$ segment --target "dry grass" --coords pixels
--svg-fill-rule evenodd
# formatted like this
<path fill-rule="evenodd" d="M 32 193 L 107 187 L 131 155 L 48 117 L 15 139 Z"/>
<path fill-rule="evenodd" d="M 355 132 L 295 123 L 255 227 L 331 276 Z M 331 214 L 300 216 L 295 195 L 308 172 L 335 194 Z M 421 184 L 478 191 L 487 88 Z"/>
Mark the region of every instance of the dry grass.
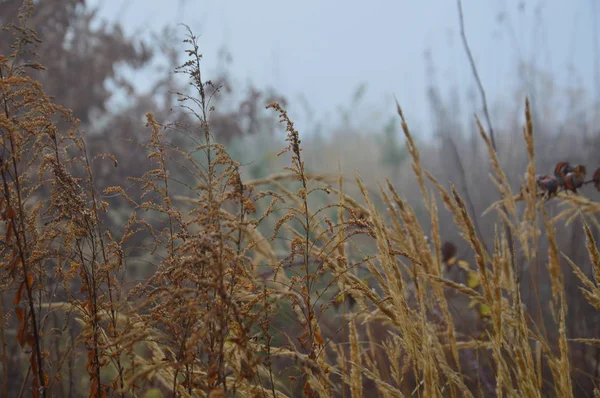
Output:
<path fill-rule="evenodd" d="M 498 227 L 488 248 L 469 213 L 465 200 L 452 185 L 448 190 L 424 169 L 419 151 L 401 109 L 397 108 L 429 226 L 421 225 L 415 211 L 389 181 L 371 193 L 359 175 L 350 181 L 340 172 L 334 177 L 307 173 L 300 136 L 284 109 L 277 102 L 269 105 L 285 126 L 287 146 L 280 154 L 289 158 L 285 172 L 264 179 L 243 182 L 239 166 L 211 136 L 210 101 L 219 88 L 203 80 L 196 37 L 189 31 L 189 60 L 179 70 L 190 78 L 192 94 L 181 94 L 181 105 L 198 120 L 197 127 L 161 124 L 150 114 L 146 115 L 150 139 L 145 148 L 155 167 L 136 180 L 143 188 L 140 197 L 131 197 L 120 187 L 96 188 L 91 164 L 96 161 L 118 162 L 108 155 L 88 156 L 82 135 L 68 111 L 56 105 L 28 75 L 28 69 L 42 66 L 23 62 L 23 55 L 37 37 L 22 25 L 12 27 L 17 39 L 14 53 L 0 56 L 2 217 L 0 280 L 3 396 L 186 396 L 310 397 L 411 396 L 433 397 L 494 396 L 574 396 L 576 383 L 586 383 L 590 396 L 598 378 L 579 369 L 570 352 L 573 344 L 600 346 L 600 340 L 568 334 L 568 304 L 563 262 L 570 266 L 588 303 L 600 311 L 600 255 L 594 237 L 599 204 L 576 195 L 550 190 L 536 177 L 533 123 L 527 102 L 523 135 L 529 158 L 524 188 L 514 193 L 484 127 L 476 121 L 488 154 L 500 200 L 490 208 Z M 523 302 L 522 268 L 538 264 L 545 268 L 551 288 L 550 319 L 531 312 Z M 556 238 L 561 222 L 582 219 L 593 276 L 589 276 L 561 251 Z M 460 259 L 440 234 L 440 204 L 453 215 L 453 227 L 469 246 L 469 254 Z M 134 209 L 120 231 L 108 231 L 101 220 L 112 209 L 104 197 L 117 194 Z M 156 265 L 152 276 L 134 286 L 124 279 L 127 264 L 143 260 Z M 198 144 L 185 152 L 169 144 L 168 136 L 180 133 Z M 552 195 L 567 208 L 552 218 L 544 208 Z M 186 170 L 189 181 L 173 180 L 170 169 Z M 195 196 L 173 194 L 173 185 L 185 185 Z M 347 183 L 356 184 L 361 196 L 353 198 L 346 193 Z M 454 267 L 466 275 L 466 285 L 452 278 Z M 143 246 L 128 246 L 130 238 L 143 234 Z M 548 242 L 547 253 L 540 252 L 539 240 L 544 234 Z M 455 311 L 462 299 L 464 311 Z M 593 374 L 600 364 L 592 362 Z"/>

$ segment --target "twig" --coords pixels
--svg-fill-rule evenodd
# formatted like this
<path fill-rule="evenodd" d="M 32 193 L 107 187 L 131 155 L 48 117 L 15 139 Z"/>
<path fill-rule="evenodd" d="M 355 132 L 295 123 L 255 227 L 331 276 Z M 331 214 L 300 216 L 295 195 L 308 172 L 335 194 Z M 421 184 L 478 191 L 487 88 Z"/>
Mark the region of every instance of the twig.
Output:
<path fill-rule="evenodd" d="M 464 24 L 464 19 L 461 0 L 457 0 L 457 5 L 459 17 L 460 31 L 463 44 L 466 53 L 472 70 L 473 75 L 476 81 L 481 97 L 484 115 L 487 123 L 489 132 L 491 145 L 493 150 L 498 153 L 495 139 L 495 135 L 491 121 L 487 104 L 486 95 L 480 78 L 466 36 Z M 508 223 L 504 222 L 504 227 L 507 238 L 509 242 L 509 250 L 511 254 L 511 258 L 515 259 L 514 255 L 515 253 L 513 239 L 513 235 Z"/>
<path fill-rule="evenodd" d="M 497 151 L 495 140 L 495 136 L 488 109 L 486 95 L 479 75 L 466 37 L 464 24 L 464 20 L 461 0 L 457 0 L 457 4 L 459 16 L 460 30 L 463 45 L 466 53 L 481 96 L 484 114 L 489 131 L 491 143 L 494 151 Z"/>

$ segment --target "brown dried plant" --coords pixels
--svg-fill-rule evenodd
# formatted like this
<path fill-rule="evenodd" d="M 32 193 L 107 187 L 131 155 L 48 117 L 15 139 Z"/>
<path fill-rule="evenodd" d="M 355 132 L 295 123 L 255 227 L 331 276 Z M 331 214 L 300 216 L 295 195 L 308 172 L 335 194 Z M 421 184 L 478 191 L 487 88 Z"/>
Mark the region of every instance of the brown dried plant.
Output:
<path fill-rule="evenodd" d="M 61 326 L 55 313 L 61 306 L 53 297 L 61 296 L 78 315 L 76 319 L 81 327 L 77 339 L 70 344 L 81 344 L 87 352 L 86 370 L 90 380 L 90 396 L 104 396 L 106 391 L 100 371 L 111 362 L 122 377 L 122 368 L 119 356 L 110 356 L 103 333 L 116 333 L 118 288 L 114 277 L 119 270 L 119 247 L 106 240 L 99 216 L 106 210 L 106 203 L 100 201 L 94 186 L 90 160 L 75 120 L 69 111 L 53 103 L 38 83 L 28 76 L 28 70 L 44 70 L 42 65 L 26 60 L 34 53 L 34 47 L 39 41 L 34 31 L 26 27 L 26 19 L 32 8 L 32 2 L 25 2 L 21 11 L 20 24 L 8 27 L 15 36 L 14 51 L 7 57 L 0 58 L 1 97 L 3 112 L 1 117 L 2 133 L 1 175 L 3 188 L 1 202 L 5 233 L 2 255 L 6 262 L 2 268 L 2 284 L 6 289 L 17 283 L 19 287 L 14 298 L 14 313 L 18 322 L 17 340 L 22 347 L 28 346 L 31 353 L 29 368 L 33 375 L 31 392 L 35 396 L 47 396 L 60 381 L 60 365 L 71 352 L 56 347 L 55 353 L 49 351 L 52 339 L 58 339 L 68 325 Z M 70 125 L 64 134 L 58 126 Z"/>
<path fill-rule="evenodd" d="M 0 243 L 0 281 L 3 396 L 134 396 L 163 394 L 175 397 L 410 396 L 437 397 L 504 396 L 573 396 L 579 382 L 595 388 L 596 377 L 581 369 L 572 352 L 573 344 L 600 345 L 597 339 L 572 335 L 568 328 L 569 308 L 565 270 L 572 270 L 590 307 L 600 311 L 600 256 L 596 242 L 598 204 L 582 196 L 590 183 L 599 188 L 599 170 L 585 182 L 585 167 L 560 162 L 553 175 L 536 176 L 533 124 L 528 100 L 525 105 L 524 143 L 529 157 L 524 186 L 514 194 L 488 133 L 476 119 L 493 171 L 491 182 L 499 191 L 500 200 L 489 208 L 498 226 L 489 251 L 463 198 L 451 184 L 448 189 L 426 170 L 402 109 L 397 107 L 417 183 L 428 217 L 427 226 L 420 222 L 414 209 L 388 180 L 375 194 L 358 175 L 355 181 L 308 173 L 300 135 L 285 109 L 279 103 L 268 104 L 285 127 L 287 145 L 280 155 L 290 155 L 286 172 L 244 182 L 243 169 L 212 136 L 211 105 L 220 87 L 203 78 L 199 40 L 188 28 L 188 59 L 177 71 L 189 77 L 190 91 L 178 93 L 181 107 L 196 120 L 192 123 L 162 123 L 147 113 L 148 142 L 142 145 L 154 167 L 131 181 L 142 188 L 136 197 L 120 186 L 97 189 L 91 165 L 107 159 L 119 168 L 118 160 L 106 154 L 89 154 L 72 113 L 52 102 L 28 71 L 44 68 L 28 59 L 39 42 L 35 33 L 24 25 L 32 2 L 26 2 L 20 24 L 9 27 L 16 40 L 11 54 L 0 56 L 0 173 L 2 184 L 0 215 L 3 237 Z M 591 274 L 564 254 L 557 239 L 563 221 L 583 220 Z M 534 313 L 524 305 L 522 279 L 526 270 L 540 263 L 545 269 L 552 300 Z M 441 237 L 438 205 L 440 200 L 453 217 L 454 226 L 468 246 L 466 253 Z M 121 231 L 107 231 L 102 220 L 111 215 L 111 207 L 121 200 L 133 208 Z M 124 272 L 129 263 L 147 264 L 152 275 L 133 286 Z M 182 136 L 195 146 L 184 150 L 174 145 L 174 136 Z M 362 196 L 354 199 L 345 192 L 347 184 L 357 184 Z M 566 207 L 554 215 L 547 207 L 557 201 Z M 20 347 L 10 348 L 9 334 L 13 333 Z M 539 251 L 542 238 L 549 242 L 546 254 Z M 464 280 L 456 280 L 455 266 Z"/>

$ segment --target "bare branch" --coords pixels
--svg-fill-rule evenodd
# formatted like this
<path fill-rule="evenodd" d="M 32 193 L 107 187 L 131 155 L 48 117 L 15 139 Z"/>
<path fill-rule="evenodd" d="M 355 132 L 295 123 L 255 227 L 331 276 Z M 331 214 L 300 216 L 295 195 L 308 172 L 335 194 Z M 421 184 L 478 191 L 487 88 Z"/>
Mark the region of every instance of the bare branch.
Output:
<path fill-rule="evenodd" d="M 471 52 L 465 33 L 464 20 L 461 0 L 457 0 L 458 13 L 459 15 L 460 31 L 463 44 L 466 53 L 481 96 L 484 114 L 489 132 L 492 146 L 495 151 L 497 150 L 495 140 L 495 136 L 490 117 L 487 102 L 486 95 Z"/>

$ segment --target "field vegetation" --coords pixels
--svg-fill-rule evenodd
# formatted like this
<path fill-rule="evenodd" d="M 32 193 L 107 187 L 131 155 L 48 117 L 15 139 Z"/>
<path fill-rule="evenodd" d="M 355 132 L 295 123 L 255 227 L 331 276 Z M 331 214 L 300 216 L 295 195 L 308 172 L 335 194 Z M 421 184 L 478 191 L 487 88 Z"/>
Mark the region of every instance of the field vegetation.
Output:
<path fill-rule="evenodd" d="M 148 95 L 137 94 L 115 71 L 118 64 L 141 67 L 152 57 L 152 50 L 110 27 L 93 27 L 78 2 L 60 0 L 51 6 L 10 0 L 2 3 L 5 27 L 0 44 L 0 395 L 8 397 L 239 397 L 485 397 L 600 396 L 600 255 L 599 244 L 600 138 L 585 115 L 585 102 L 572 101 L 573 119 L 555 120 L 550 97 L 519 95 L 518 104 L 494 130 L 487 110 L 468 127 L 462 126 L 435 87 L 428 88 L 437 126 L 432 141 L 418 141 L 399 103 L 393 105 L 394 118 L 376 139 L 344 126 L 326 138 L 313 136 L 305 140 L 286 110 L 286 101 L 274 91 L 253 91 L 237 104 L 232 98 L 228 75 L 210 79 L 203 74 L 200 44 L 191 29 L 182 26 L 183 48 L 160 47 L 188 84 L 181 87 L 169 72 Z M 110 94 L 103 84 L 109 78 L 134 97 L 131 107 L 101 117 Z"/>

